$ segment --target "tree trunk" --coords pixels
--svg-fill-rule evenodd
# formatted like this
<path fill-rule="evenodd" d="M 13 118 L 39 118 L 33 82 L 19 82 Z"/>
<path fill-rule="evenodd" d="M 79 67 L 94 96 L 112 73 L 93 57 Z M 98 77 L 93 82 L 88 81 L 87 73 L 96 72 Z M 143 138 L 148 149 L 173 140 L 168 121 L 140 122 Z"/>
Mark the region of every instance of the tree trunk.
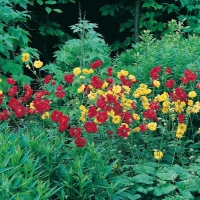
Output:
<path fill-rule="evenodd" d="M 139 23 L 140 9 L 140 1 L 142 0 L 135 0 L 135 9 L 134 24 L 134 29 L 135 41 L 136 43 L 140 41 L 139 34 Z"/>

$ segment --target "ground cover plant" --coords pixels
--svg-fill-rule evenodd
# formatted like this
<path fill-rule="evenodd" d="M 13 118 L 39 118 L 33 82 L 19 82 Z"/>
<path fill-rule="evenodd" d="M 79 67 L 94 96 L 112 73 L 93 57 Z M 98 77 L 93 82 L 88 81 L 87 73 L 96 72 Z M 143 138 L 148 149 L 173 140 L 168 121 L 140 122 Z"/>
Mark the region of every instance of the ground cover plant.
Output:
<path fill-rule="evenodd" d="M 1 125 L 0 144 L 0 199 L 131 199 L 199 199 L 200 193 L 200 131 L 199 122 L 200 100 L 200 84 L 198 63 L 193 63 L 193 56 L 199 57 L 198 46 L 194 48 L 196 36 L 186 39 L 182 37 L 179 23 L 172 21 L 169 25 L 169 33 L 163 36 L 163 40 L 156 40 L 147 32 L 141 36 L 144 42 L 139 44 L 143 53 L 140 58 L 140 48 L 136 45 L 132 51 L 133 63 L 128 63 L 122 59 L 131 55 L 130 51 L 114 59 L 109 58 L 109 50 L 101 35 L 95 32 L 96 25 L 92 24 L 85 20 L 81 20 L 71 28 L 79 35 L 80 39 L 68 41 L 55 54 L 56 62 L 44 66 L 38 55 L 29 53 L 25 47 L 21 48 L 17 57 L 18 66 L 23 67 L 33 73 L 38 83 L 38 87 L 34 88 L 29 79 L 20 79 L 18 74 L 2 67 L 0 81 L 0 119 Z M 184 48 L 189 50 L 190 56 L 184 57 L 187 64 L 178 66 L 176 56 L 167 59 L 162 52 L 175 54 L 174 48 L 178 49 L 177 43 L 186 44 L 187 40 L 188 46 Z M 161 41 L 163 45 L 158 52 L 157 48 Z M 44 77 L 40 76 L 41 72 L 46 73 Z M 168 42 L 173 39 L 174 45 Z M 155 57 L 156 62 L 151 61 Z M 183 58 L 177 60 L 183 62 Z"/>

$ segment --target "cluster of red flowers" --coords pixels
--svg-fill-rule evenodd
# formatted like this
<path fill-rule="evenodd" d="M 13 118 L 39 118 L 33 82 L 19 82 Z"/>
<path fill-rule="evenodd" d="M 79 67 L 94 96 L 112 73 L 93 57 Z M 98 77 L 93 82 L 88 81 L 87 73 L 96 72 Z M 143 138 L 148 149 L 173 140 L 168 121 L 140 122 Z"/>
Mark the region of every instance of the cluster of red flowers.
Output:
<path fill-rule="evenodd" d="M 96 61 L 90 64 L 91 68 L 94 69 L 101 67 L 103 64 L 104 63 L 100 60 L 96 60 Z"/>
<path fill-rule="evenodd" d="M 161 68 L 162 67 L 158 66 L 153 68 L 152 69 L 150 72 L 150 76 L 153 80 L 157 80 L 159 75 L 160 70 L 161 72 Z"/>
<path fill-rule="evenodd" d="M 51 115 L 50 117 L 52 121 L 56 122 L 56 124 L 57 122 L 59 126 L 59 130 L 63 132 L 64 131 L 68 128 L 68 126 L 69 120 L 70 120 L 68 116 L 63 114 L 62 112 L 55 110 L 54 110 Z"/>
<path fill-rule="evenodd" d="M 65 75 L 64 78 L 65 81 L 70 84 L 73 83 L 74 79 L 74 74 L 67 74 L 69 75 Z"/>
<path fill-rule="evenodd" d="M 187 100 L 188 95 L 187 95 L 185 91 L 182 87 L 178 87 L 176 88 L 175 88 L 173 93 L 169 93 L 170 98 L 174 101 L 180 100 L 186 102 Z"/>
<path fill-rule="evenodd" d="M 63 86 L 58 86 L 56 89 L 56 90 L 55 94 L 57 98 L 63 98 L 65 95 L 65 93 L 63 89 Z"/>
<path fill-rule="evenodd" d="M 192 82 L 194 82 L 196 80 L 197 76 L 197 75 L 198 74 L 194 73 L 188 69 L 186 70 L 184 70 L 184 76 L 180 77 L 182 78 L 180 79 L 183 84 L 186 84 L 191 81 Z"/>
<path fill-rule="evenodd" d="M 172 79 L 170 79 L 166 81 L 165 86 L 170 89 L 174 87 L 175 81 Z"/>
<path fill-rule="evenodd" d="M 90 84 L 96 89 L 100 89 L 102 87 L 103 83 L 103 82 L 99 77 L 95 75 L 95 76 L 92 77 L 90 81 Z"/>

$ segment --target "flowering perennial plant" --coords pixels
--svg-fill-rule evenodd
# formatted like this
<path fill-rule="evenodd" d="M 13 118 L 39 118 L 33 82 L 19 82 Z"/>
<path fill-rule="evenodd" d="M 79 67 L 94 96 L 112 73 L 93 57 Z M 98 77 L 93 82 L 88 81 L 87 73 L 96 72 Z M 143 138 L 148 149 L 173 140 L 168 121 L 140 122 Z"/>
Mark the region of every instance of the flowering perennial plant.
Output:
<path fill-rule="evenodd" d="M 11 77 L 5 79 L 10 86 L 6 93 L 0 92 L 0 104 L 5 107 L 0 113 L 0 121 L 8 120 L 12 115 L 18 118 L 34 115 L 40 116 L 44 120 L 50 120 L 58 125 L 59 132 L 67 131 L 71 137 L 75 139 L 74 142 L 77 147 L 84 147 L 86 143 L 84 136 L 88 133 L 95 134 L 101 134 L 105 133 L 114 137 L 128 138 L 138 134 L 151 133 L 152 137 L 160 135 L 160 128 L 164 127 L 179 140 L 187 135 L 188 123 L 192 116 L 200 112 L 200 103 L 198 100 L 198 96 L 200 88 L 200 82 L 196 83 L 198 74 L 187 69 L 180 78 L 180 82 L 173 79 L 173 70 L 169 67 L 165 69 L 160 66 L 152 68 L 150 72 L 150 79 L 145 83 L 141 83 L 137 80 L 136 76 L 125 70 L 116 71 L 116 69 L 109 67 L 105 73 L 100 77 L 98 73 L 103 64 L 102 60 L 98 60 L 90 64 L 90 69 L 82 69 L 79 67 L 74 68 L 73 72 L 63 75 L 63 82 L 56 83 L 52 75 L 48 74 L 43 80 L 44 85 L 51 85 L 53 90 L 42 90 L 34 92 L 30 85 L 23 86 L 23 93 L 18 93 L 19 89 L 15 80 Z M 52 103 L 50 95 L 54 92 L 54 97 L 67 102 L 68 89 L 77 85 L 77 91 L 73 94 L 78 96 L 82 95 L 82 103 L 78 103 L 73 109 L 77 109 L 76 118 L 70 117 L 67 112 L 56 109 L 51 106 Z M 155 159 L 161 159 L 163 156 L 162 152 L 154 152 Z M 41 68 L 43 64 L 41 61 L 35 61 L 33 65 L 37 68 Z M 23 53 L 22 58 L 23 62 L 27 62 L 30 58 Z M 9 97 L 7 101 L 5 95 Z M 191 88 L 191 82 L 194 87 Z"/>

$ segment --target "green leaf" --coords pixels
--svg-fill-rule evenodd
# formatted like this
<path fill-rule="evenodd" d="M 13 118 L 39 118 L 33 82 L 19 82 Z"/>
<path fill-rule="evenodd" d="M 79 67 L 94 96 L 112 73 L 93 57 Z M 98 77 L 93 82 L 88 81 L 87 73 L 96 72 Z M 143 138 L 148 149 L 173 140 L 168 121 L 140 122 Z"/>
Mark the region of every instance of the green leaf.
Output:
<path fill-rule="evenodd" d="M 43 5 L 43 1 L 41 0 L 37 0 L 37 2 L 39 5 Z"/>
<path fill-rule="evenodd" d="M 55 1 L 45 1 L 45 4 L 51 4 L 52 5 L 58 3 Z"/>
<path fill-rule="evenodd" d="M 163 184 L 155 187 L 154 190 L 154 195 L 156 196 L 160 196 L 164 194 L 168 194 L 176 189 L 177 187 L 171 184 L 167 183 L 165 184 Z"/>
<path fill-rule="evenodd" d="M 137 175 L 132 178 L 133 181 L 137 183 L 149 184 L 153 184 L 153 177 L 150 176 L 144 173 Z"/>
<path fill-rule="evenodd" d="M 46 7 L 45 10 L 46 10 L 48 14 L 52 11 L 52 9 L 48 7 Z"/>
<path fill-rule="evenodd" d="M 59 9 L 54 9 L 52 10 L 58 13 L 63 13 L 63 11 Z"/>

